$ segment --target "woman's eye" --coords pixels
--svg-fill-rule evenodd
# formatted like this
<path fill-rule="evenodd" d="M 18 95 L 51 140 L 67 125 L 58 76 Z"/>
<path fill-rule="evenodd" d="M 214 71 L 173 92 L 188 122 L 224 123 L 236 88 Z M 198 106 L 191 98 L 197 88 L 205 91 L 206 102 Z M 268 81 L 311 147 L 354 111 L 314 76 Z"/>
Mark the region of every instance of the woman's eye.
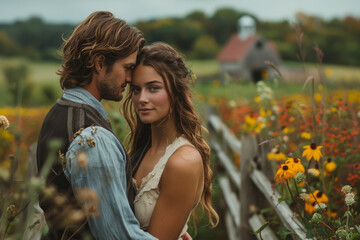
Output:
<path fill-rule="evenodd" d="M 156 91 L 160 88 L 157 86 L 151 86 L 150 89 L 152 91 Z"/>

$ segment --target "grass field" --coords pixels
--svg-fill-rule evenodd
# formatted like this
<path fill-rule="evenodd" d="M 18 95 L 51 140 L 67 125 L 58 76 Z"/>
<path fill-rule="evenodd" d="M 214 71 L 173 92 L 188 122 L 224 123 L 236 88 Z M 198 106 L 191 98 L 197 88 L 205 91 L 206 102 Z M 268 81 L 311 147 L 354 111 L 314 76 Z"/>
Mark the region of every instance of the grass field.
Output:
<path fill-rule="evenodd" d="M 29 80 L 34 82 L 37 83 L 54 82 L 58 83 L 58 79 L 59 79 L 58 75 L 56 75 L 56 71 L 60 68 L 61 63 L 49 62 L 41 62 L 33 61 L 23 58 L 10 58 L 0 57 L 0 84 L 5 82 L 5 78 L 3 71 L 7 66 L 25 65 L 28 67 L 29 71 Z"/>
<path fill-rule="evenodd" d="M 247 99 L 252 98 L 256 92 L 256 88 L 254 84 L 250 83 L 239 84 L 234 82 L 219 85 L 217 84 L 220 80 L 219 65 L 216 60 L 188 60 L 187 65 L 197 76 L 200 80 L 195 86 L 195 91 L 199 93 L 200 97 L 204 97 L 215 99 L 219 97 L 224 97 L 230 100 L 240 97 Z M 5 106 L 8 102 L 9 95 L 6 89 L 4 72 L 3 71 L 7 66 L 24 64 L 28 67 L 29 73 L 29 81 L 32 82 L 33 90 L 33 98 L 39 98 L 43 93 L 42 86 L 49 85 L 54 89 L 57 95 L 61 94 L 61 90 L 59 86 L 59 76 L 55 73 L 60 67 L 61 63 L 51 62 L 38 62 L 29 60 L 22 58 L 10 58 L 0 57 L 0 105 Z M 350 88 L 359 87 L 360 83 L 360 68 L 351 66 L 323 65 L 322 69 L 327 80 L 328 86 L 335 88 L 341 87 Z M 271 82 L 270 84 L 277 89 L 277 93 L 283 94 L 301 93 L 305 80 L 302 82 L 294 83 L 284 82 Z M 284 67 L 297 68 L 302 69 L 302 64 L 295 62 L 284 62 Z M 306 71 L 313 72 L 317 72 L 317 64 L 305 64 Z M 42 105 L 43 100 L 34 99 L 33 103 Z"/>

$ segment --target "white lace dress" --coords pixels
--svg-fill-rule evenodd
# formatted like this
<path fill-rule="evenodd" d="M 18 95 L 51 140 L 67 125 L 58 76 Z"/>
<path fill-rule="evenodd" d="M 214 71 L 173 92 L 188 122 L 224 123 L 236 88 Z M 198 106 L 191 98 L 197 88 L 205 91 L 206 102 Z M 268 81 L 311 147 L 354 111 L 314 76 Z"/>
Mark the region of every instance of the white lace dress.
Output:
<path fill-rule="evenodd" d="M 157 201 L 159 197 L 160 192 L 159 187 L 159 182 L 162 174 L 167 162 L 170 157 L 178 148 L 182 146 L 187 145 L 193 146 L 189 141 L 182 137 L 179 137 L 174 140 L 174 142 L 167 146 L 166 150 L 164 154 L 155 165 L 153 170 L 141 180 L 140 188 L 137 186 L 135 178 L 133 180 L 133 184 L 136 190 L 136 196 L 134 201 L 135 215 L 138 220 L 139 220 L 141 229 L 146 230 L 148 229 L 150 221 L 152 215 Z M 181 232 L 180 236 L 184 234 L 187 230 L 187 222 Z M 188 218 L 189 221 L 190 214 Z"/>

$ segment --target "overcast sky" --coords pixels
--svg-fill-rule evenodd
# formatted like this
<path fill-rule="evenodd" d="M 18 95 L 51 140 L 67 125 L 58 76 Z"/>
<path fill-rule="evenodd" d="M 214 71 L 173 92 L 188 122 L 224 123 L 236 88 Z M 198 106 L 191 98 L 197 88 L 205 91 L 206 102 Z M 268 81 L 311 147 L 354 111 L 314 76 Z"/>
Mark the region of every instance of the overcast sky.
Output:
<path fill-rule="evenodd" d="M 199 10 L 210 16 L 218 9 L 224 7 L 229 7 L 239 11 L 246 11 L 253 14 L 262 20 L 268 20 L 272 21 L 283 20 L 292 20 L 296 12 L 301 11 L 309 15 L 321 17 L 325 19 L 338 18 L 342 18 L 347 15 L 351 15 L 360 19 L 360 0 L 82 0 L 0 0 L 0 22 L 13 22 L 17 20 L 25 20 L 32 16 L 38 16 L 48 22 L 59 23 L 79 23 L 91 13 L 98 10 L 107 10 L 112 12 L 118 17 L 124 19 L 129 23 L 133 23 L 139 20 L 148 20 L 152 18 L 156 18 L 174 16 L 182 17 L 195 10 Z"/>

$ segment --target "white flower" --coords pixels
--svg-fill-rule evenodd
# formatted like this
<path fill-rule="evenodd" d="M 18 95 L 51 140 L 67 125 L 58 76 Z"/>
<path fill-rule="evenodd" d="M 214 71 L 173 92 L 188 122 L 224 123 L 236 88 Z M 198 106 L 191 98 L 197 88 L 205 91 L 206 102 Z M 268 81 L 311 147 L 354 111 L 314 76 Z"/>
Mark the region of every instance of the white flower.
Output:
<path fill-rule="evenodd" d="M 352 187 L 348 185 L 346 185 L 342 187 L 341 191 L 345 193 L 350 193 L 352 189 Z"/>
<path fill-rule="evenodd" d="M 355 197 L 354 193 L 347 193 L 345 197 L 345 204 L 349 206 L 353 205 L 355 202 Z"/>
<path fill-rule="evenodd" d="M 9 122 L 7 118 L 5 116 L 1 115 L 0 116 L 0 128 L 1 128 L 5 129 L 9 127 Z"/>
<path fill-rule="evenodd" d="M 324 203 L 318 203 L 320 204 L 316 204 L 315 207 L 316 210 L 321 210 L 319 209 L 325 210 L 327 207 L 328 206 Z"/>

